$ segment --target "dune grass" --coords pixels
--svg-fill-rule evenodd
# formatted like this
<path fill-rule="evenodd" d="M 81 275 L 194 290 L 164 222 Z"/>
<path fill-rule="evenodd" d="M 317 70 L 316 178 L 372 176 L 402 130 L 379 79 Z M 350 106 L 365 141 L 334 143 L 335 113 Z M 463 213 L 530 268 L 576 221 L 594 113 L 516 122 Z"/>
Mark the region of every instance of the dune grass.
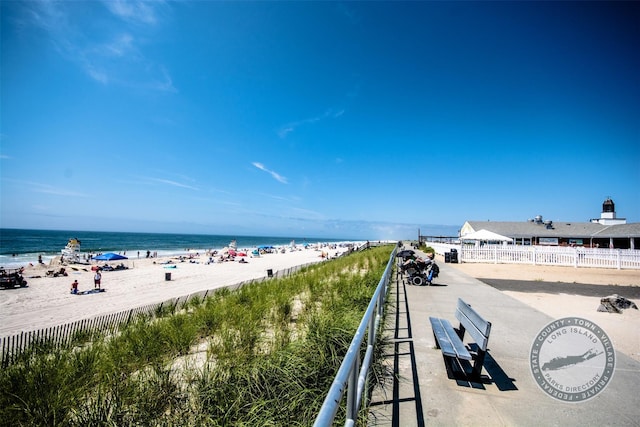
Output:
<path fill-rule="evenodd" d="M 222 289 L 206 299 L 193 299 L 176 310 L 162 310 L 159 317 L 142 317 L 111 335 L 86 334 L 87 342 L 76 341 L 71 348 L 55 349 L 42 346 L 0 372 L 0 425 L 93 426 L 119 426 L 134 425 L 157 426 L 189 425 L 198 426 L 307 426 L 312 424 L 384 270 L 392 248 L 388 246 L 370 249 L 306 268 L 291 276 L 246 285 L 236 290 Z"/>

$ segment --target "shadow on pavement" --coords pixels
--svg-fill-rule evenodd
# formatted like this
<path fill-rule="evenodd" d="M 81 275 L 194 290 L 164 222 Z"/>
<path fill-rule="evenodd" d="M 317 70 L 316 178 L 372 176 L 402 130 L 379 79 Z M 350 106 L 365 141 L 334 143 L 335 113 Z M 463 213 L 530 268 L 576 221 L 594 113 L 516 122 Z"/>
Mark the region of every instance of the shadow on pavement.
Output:
<path fill-rule="evenodd" d="M 385 355 L 385 358 L 392 359 L 393 364 L 392 393 L 391 398 L 379 401 L 371 401 L 370 410 L 376 418 L 375 407 L 391 405 L 392 409 L 390 426 L 400 427 L 400 404 L 413 404 L 416 415 L 417 425 L 421 427 L 425 426 L 425 422 L 420 391 L 418 372 L 411 325 L 411 321 L 406 293 L 406 284 L 397 276 L 395 290 L 395 303 L 393 307 L 389 304 L 388 316 L 394 316 L 392 327 L 393 335 L 393 353 Z M 400 397 L 400 381 L 404 384 L 411 383 L 413 395 Z M 401 365 L 410 365 L 411 378 L 401 377 Z M 405 386 L 402 390 L 408 390 Z"/>
<path fill-rule="evenodd" d="M 473 378 L 468 374 L 472 372 L 473 367 L 469 361 L 452 358 L 443 355 L 444 362 L 447 372 L 448 378 L 456 381 L 457 385 L 477 389 L 485 389 L 485 385 L 493 384 L 501 391 L 514 391 L 518 389 L 514 382 L 517 381 L 508 375 L 491 355 L 489 351 L 486 352 L 483 367 L 488 375 L 483 375 L 479 378 Z M 477 344 L 469 344 L 471 353 L 477 351 Z"/>
<path fill-rule="evenodd" d="M 557 294 L 563 293 L 568 294 L 602 298 L 614 294 L 620 295 L 630 299 L 640 299 L 640 286 L 601 285 L 559 282 L 530 281 L 480 278 L 481 281 L 501 291 L 529 292 Z"/>

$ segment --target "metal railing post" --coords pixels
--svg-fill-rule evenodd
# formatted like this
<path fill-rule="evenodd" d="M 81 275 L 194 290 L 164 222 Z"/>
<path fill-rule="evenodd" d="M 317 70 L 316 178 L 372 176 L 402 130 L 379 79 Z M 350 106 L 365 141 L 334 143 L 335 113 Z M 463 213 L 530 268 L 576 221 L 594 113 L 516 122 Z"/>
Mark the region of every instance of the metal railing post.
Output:
<path fill-rule="evenodd" d="M 345 426 L 354 426 L 362 401 L 361 396 L 367 392 L 366 384 L 368 373 L 373 357 L 373 349 L 375 342 L 377 329 L 382 316 L 379 312 L 379 306 L 384 306 L 388 283 L 393 267 L 393 263 L 397 249 L 397 244 L 391 254 L 384 272 L 369 303 L 368 307 L 352 340 L 348 350 L 342 362 L 314 423 L 314 427 L 331 426 L 341 402 L 347 386 L 346 420 Z M 365 332 L 367 332 L 367 350 L 361 364 L 360 347 L 363 341 Z"/>

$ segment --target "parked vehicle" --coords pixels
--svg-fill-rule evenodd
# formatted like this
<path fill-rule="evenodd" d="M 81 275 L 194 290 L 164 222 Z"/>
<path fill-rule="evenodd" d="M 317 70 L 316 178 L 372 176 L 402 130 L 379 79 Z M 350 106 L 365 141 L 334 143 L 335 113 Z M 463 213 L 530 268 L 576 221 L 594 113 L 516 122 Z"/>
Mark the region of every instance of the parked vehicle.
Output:
<path fill-rule="evenodd" d="M 27 287 L 27 281 L 23 278 L 22 273 L 23 269 L 5 269 L 1 268 L 0 271 L 0 288 L 14 288 L 18 286 L 21 287 Z"/>

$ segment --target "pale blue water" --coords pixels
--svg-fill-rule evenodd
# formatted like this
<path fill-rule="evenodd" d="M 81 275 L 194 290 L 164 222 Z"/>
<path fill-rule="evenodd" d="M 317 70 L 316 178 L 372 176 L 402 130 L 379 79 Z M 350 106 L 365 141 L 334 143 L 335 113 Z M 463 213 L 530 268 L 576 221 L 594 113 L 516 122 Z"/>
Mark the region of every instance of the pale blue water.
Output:
<path fill-rule="evenodd" d="M 146 251 L 157 252 L 159 256 L 183 254 L 191 249 L 196 250 L 219 249 L 228 246 L 231 240 L 236 240 L 239 248 L 252 248 L 260 245 L 287 246 L 293 240 L 299 245 L 321 242 L 338 242 L 348 240 L 320 238 L 251 236 L 210 235 L 143 233 L 41 230 L 0 229 L 0 267 L 12 268 L 37 262 L 39 254 L 47 264 L 54 256 L 59 256 L 70 238 L 76 238 L 81 241 L 81 253 L 99 253 L 110 252 L 121 253 L 132 259 L 137 259 L 139 250 L 141 258 L 146 256 Z"/>

